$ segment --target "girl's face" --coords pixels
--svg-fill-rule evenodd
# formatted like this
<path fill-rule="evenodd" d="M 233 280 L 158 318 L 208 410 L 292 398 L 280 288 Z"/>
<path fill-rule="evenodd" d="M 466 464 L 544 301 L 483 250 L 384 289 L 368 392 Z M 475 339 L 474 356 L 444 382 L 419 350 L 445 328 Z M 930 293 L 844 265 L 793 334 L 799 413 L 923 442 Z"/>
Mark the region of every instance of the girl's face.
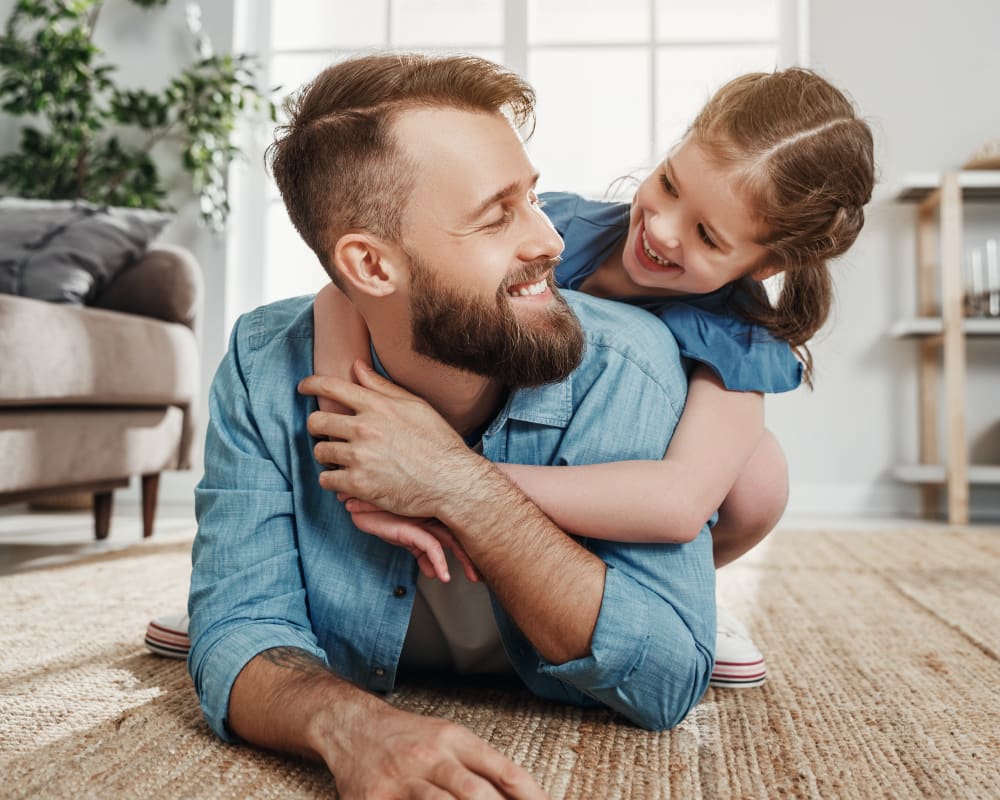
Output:
<path fill-rule="evenodd" d="M 711 292 L 749 273 L 760 281 L 779 270 L 762 264 L 767 250 L 757 242 L 763 232 L 752 207 L 736 191 L 726 171 L 715 164 L 700 145 L 688 137 L 669 154 L 662 164 L 641 183 L 633 200 L 628 233 L 623 254 L 623 268 L 637 291 L 652 290 L 652 294 L 702 294 Z"/>

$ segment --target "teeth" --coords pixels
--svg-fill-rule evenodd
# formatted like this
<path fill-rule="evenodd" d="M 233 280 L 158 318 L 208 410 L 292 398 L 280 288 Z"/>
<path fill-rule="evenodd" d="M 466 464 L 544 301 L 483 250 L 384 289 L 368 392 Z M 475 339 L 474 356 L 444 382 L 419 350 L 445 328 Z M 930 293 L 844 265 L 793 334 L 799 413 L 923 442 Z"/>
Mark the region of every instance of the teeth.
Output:
<path fill-rule="evenodd" d="M 519 296 L 524 297 L 536 295 L 543 293 L 547 287 L 547 277 L 544 277 L 537 282 L 526 286 L 516 287 L 509 290 L 510 296 Z"/>
<path fill-rule="evenodd" d="M 650 246 L 647 241 L 645 231 L 642 232 L 642 243 L 645 254 L 654 262 L 663 266 L 674 266 L 675 263 L 658 255 Z"/>

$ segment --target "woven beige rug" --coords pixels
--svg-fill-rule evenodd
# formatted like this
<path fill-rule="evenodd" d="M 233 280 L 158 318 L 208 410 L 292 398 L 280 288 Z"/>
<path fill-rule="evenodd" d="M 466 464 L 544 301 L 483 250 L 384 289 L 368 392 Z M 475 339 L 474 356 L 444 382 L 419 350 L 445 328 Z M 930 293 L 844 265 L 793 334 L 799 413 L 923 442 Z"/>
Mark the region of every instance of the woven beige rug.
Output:
<path fill-rule="evenodd" d="M 1000 531 L 963 532 L 919 529 L 893 532 L 778 532 L 748 557 L 719 574 L 722 601 L 747 622 L 768 658 L 770 681 L 756 690 L 711 690 L 685 722 L 674 731 L 656 735 L 636 729 L 605 712 L 586 712 L 536 701 L 518 687 L 404 685 L 390 699 L 402 707 L 459 721 L 530 770 L 553 798 L 995 798 L 1000 796 L 1000 585 Z M 218 742 L 203 722 L 183 664 L 146 654 L 141 639 L 149 616 L 172 611 L 183 603 L 189 574 L 189 542 L 156 540 L 77 564 L 0 577 L 0 796 L 15 798 L 315 798 L 336 796 L 332 779 L 321 767 Z"/>

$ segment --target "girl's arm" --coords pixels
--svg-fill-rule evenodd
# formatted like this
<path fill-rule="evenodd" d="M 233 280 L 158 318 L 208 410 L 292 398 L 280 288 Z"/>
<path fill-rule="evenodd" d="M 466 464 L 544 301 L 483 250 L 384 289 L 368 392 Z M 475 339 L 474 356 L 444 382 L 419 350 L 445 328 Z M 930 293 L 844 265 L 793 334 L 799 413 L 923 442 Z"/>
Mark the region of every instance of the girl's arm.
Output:
<path fill-rule="evenodd" d="M 718 377 L 707 366 L 698 366 L 691 377 L 686 405 L 663 461 L 634 461 L 563 467 L 543 467 L 509 464 L 497 464 L 561 529 L 587 537 L 634 542 L 683 542 L 692 540 L 722 503 L 760 441 L 764 431 L 762 394 L 726 390 Z"/>
<path fill-rule="evenodd" d="M 708 518 L 718 509 L 759 442 L 763 432 L 763 399 L 760 393 L 728 392 L 711 370 L 700 365 L 692 375 L 684 411 L 663 461 L 621 462 L 569 467 L 542 467 L 507 464 L 497 464 L 559 527 L 578 535 L 622 541 L 689 541 L 695 537 Z M 370 364 L 370 339 L 363 320 L 343 293 L 331 283 L 317 294 L 314 307 L 314 372 L 353 379 L 353 361 L 359 358 Z M 345 413 L 330 399 L 319 397 L 320 410 Z M 438 561 L 442 558 L 426 540 L 421 547 Z M 448 574 L 438 569 L 440 578 Z"/>
<path fill-rule="evenodd" d="M 365 322 L 348 298 L 331 282 L 317 293 L 314 303 L 314 373 L 354 380 L 353 364 L 358 359 L 371 366 L 370 339 Z M 333 400 L 319 395 L 318 402 L 320 410 L 344 413 L 349 411 Z"/>

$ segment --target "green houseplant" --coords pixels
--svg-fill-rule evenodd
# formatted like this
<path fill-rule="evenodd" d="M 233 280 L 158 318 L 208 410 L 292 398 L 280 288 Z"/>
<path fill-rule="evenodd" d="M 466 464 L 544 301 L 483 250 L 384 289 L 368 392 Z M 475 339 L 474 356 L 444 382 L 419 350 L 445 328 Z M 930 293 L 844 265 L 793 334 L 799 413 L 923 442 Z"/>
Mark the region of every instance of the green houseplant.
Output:
<path fill-rule="evenodd" d="M 200 6 L 188 4 L 188 21 L 198 57 L 158 91 L 121 88 L 115 81 L 116 68 L 92 39 L 104 2 L 97 0 L 18 0 L 8 19 L 0 44 L 0 111 L 24 120 L 18 150 L 0 156 L 0 191 L 29 198 L 80 199 L 103 205 L 168 209 L 167 192 L 152 154 L 154 145 L 173 154 L 190 177 L 203 220 L 216 231 L 223 227 L 229 210 L 225 171 L 230 161 L 241 154 L 233 142 L 233 130 L 243 113 L 266 113 L 274 120 L 276 107 L 256 86 L 257 63 L 249 55 L 215 55 L 200 28 Z M 166 5 L 169 0 L 127 0 L 149 10 Z"/>

